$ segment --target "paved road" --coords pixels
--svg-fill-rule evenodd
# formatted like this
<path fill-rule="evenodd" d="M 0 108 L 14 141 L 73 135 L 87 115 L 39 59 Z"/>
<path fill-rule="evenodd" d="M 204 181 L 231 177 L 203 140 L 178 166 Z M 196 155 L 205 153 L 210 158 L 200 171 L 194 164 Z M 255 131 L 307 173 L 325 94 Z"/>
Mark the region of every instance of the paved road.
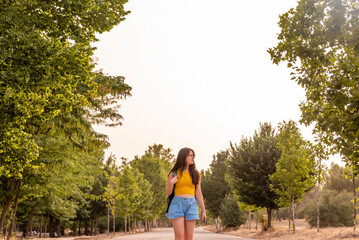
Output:
<path fill-rule="evenodd" d="M 153 229 L 151 232 L 141 233 L 113 238 L 113 240 L 174 240 L 174 236 L 173 229 L 171 228 L 161 228 L 157 229 Z M 203 228 L 195 228 L 194 236 L 194 240 L 249 240 L 251 239 L 242 238 L 228 235 L 220 234 L 215 233 L 203 230 Z"/>

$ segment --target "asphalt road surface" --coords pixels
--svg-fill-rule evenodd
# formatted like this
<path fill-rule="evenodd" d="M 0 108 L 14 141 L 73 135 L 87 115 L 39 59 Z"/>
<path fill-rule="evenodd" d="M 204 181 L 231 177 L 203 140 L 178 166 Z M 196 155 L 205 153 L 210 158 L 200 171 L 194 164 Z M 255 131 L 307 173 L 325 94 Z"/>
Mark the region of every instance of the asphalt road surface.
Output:
<path fill-rule="evenodd" d="M 160 228 L 158 229 L 154 229 L 150 232 L 134 234 L 113 238 L 113 240 L 174 240 L 174 237 L 173 228 Z M 211 232 L 203 230 L 203 228 L 195 228 L 194 236 L 194 240 L 251 240 L 249 239 L 221 234 Z"/>

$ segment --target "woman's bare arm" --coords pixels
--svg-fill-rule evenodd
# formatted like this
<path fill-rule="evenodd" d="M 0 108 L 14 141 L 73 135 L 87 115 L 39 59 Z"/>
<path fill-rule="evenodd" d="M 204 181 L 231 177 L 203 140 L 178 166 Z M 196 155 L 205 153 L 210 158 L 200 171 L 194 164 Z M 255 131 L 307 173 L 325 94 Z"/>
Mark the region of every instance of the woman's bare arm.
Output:
<path fill-rule="evenodd" d="M 171 172 L 168 177 L 168 179 L 166 189 L 166 194 L 167 196 L 171 195 L 171 194 L 173 190 L 174 184 L 177 182 L 178 178 L 177 176 L 173 177 L 173 176 L 172 172 Z"/>
<path fill-rule="evenodd" d="M 203 196 L 201 189 L 201 185 L 199 184 L 197 184 L 196 191 L 196 198 L 202 211 L 202 221 L 206 221 L 206 212 L 204 203 Z"/>

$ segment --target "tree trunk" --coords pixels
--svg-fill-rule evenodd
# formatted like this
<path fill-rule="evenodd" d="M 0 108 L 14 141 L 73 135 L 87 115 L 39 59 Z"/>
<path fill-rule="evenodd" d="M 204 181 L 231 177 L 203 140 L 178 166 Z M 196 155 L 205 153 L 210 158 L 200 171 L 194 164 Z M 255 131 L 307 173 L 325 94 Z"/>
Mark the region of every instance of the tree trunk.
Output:
<path fill-rule="evenodd" d="M 125 220 L 125 235 L 127 232 L 127 216 L 126 213 L 124 218 Z"/>
<path fill-rule="evenodd" d="M 8 225 L 5 225 L 4 234 L 3 232 L 4 236 L 4 240 L 6 235 L 7 235 L 8 229 Z"/>
<path fill-rule="evenodd" d="M 357 222 L 356 217 L 357 214 L 356 209 L 356 199 L 357 201 L 356 194 L 356 187 L 355 180 L 355 176 L 353 173 L 352 183 L 353 181 L 353 187 L 354 203 L 354 232 L 355 234 Z"/>
<path fill-rule="evenodd" d="M 41 213 L 40 222 L 40 230 L 39 237 L 42 238 L 42 222 L 43 218 Z"/>
<path fill-rule="evenodd" d="M 6 201 L 1 212 L 0 221 L 0 237 L 4 236 L 5 238 L 5 234 L 3 233 L 4 225 L 7 213 L 11 206 L 12 201 L 14 196 L 15 195 L 11 193 L 15 190 L 19 190 L 16 188 L 20 188 L 20 184 L 19 186 L 20 180 L 16 185 L 16 181 L 14 177 L 13 177 L 10 184 L 9 193 L 10 195 L 8 196 Z"/>
<path fill-rule="evenodd" d="M 26 236 L 31 236 L 32 234 L 32 222 L 34 214 L 34 206 L 31 206 L 29 218 L 28 223 L 26 229 L 25 237 Z"/>
<path fill-rule="evenodd" d="M 134 230 L 136 234 L 137 232 L 137 222 L 135 217 L 134 222 Z"/>
<path fill-rule="evenodd" d="M 113 218 L 113 236 L 115 236 L 115 220 L 116 216 L 114 213 Z"/>
<path fill-rule="evenodd" d="M 288 217 L 289 221 L 289 231 L 291 228 L 291 222 L 292 212 L 291 207 L 288 207 L 289 211 L 289 219 Z"/>
<path fill-rule="evenodd" d="M 110 206 L 108 206 L 108 214 L 107 229 L 107 236 L 109 236 L 110 226 Z"/>
<path fill-rule="evenodd" d="M 53 225 L 52 227 L 53 223 L 53 219 L 52 215 L 50 215 L 49 220 L 49 236 L 50 238 L 53 237 L 53 230 L 52 232 Z"/>
<path fill-rule="evenodd" d="M 88 224 L 88 220 L 86 220 L 85 223 L 85 235 L 88 236 L 89 234 L 89 232 L 88 228 L 89 228 Z"/>
<path fill-rule="evenodd" d="M 135 225 L 135 220 L 133 216 L 133 213 L 132 216 L 132 231 L 134 234 L 136 226 Z"/>
<path fill-rule="evenodd" d="M 98 217 L 96 214 L 95 219 L 95 235 L 97 235 L 97 221 Z"/>
<path fill-rule="evenodd" d="M 12 200 L 13 200 L 13 196 L 9 196 L 6 201 L 2 210 L 0 220 L 0 236 L 5 236 L 4 232 L 3 231 L 4 228 L 3 228 L 7 213 L 11 206 Z"/>
<path fill-rule="evenodd" d="M 60 227 L 60 221 L 57 217 L 55 220 L 55 234 L 56 232 L 55 237 L 57 237 L 61 236 Z"/>
<path fill-rule="evenodd" d="M 92 236 L 93 236 L 94 222 L 93 218 L 91 218 L 90 222 L 91 220 L 90 234 Z"/>
<path fill-rule="evenodd" d="M 48 216 L 46 216 L 45 225 L 44 234 L 44 238 L 46 238 L 47 227 L 48 223 Z"/>
<path fill-rule="evenodd" d="M 15 225 L 16 221 L 15 223 L 16 217 L 17 208 L 18 204 L 19 196 L 17 193 L 15 200 L 15 206 L 14 211 L 12 216 L 12 220 L 9 230 L 8 234 L 8 238 L 7 238 L 8 240 L 12 239 L 12 236 Z"/>
<path fill-rule="evenodd" d="M 145 232 L 147 232 L 147 228 L 148 224 L 147 220 L 145 220 Z"/>
<path fill-rule="evenodd" d="M 131 217 L 132 216 L 128 215 L 128 232 L 131 233 Z"/>
<path fill-rule="evenodd" d="M 271 228 L 271 209 L 269 208 L 267 208 L 268 222 L 268 224 L 267 229 Z"/>
<path fill-rule="evenodd" d="M 251 230 L 251 210 L 249 210 L 248 215 L 248 229 Z"/>
<path fill-rule="evenodd" d="M 293 228 L 293 232 L 295 232 L 295 216 L 294 201 L 294 197 L 292 197 L 292 214 Z"/>
<path fill-rule="evenodd" d="M 276 209 L 276 219 L 277 221 L 281 221 L 281 217 L 279 211 L 279 209 Z"/>
<path fill-rule="evenodd" d="M 319 157 L 319 164 L 318 179 L 317 196 L 317 232 L 319 232 L 320 222 L 320 192 L 321 176 L 321 160 Z"/>
<path fill-rule="evenodd" d="M 79 220 L 78 234 L 80 237 L 82 235 L 81 230 L 81 220 Z"/>

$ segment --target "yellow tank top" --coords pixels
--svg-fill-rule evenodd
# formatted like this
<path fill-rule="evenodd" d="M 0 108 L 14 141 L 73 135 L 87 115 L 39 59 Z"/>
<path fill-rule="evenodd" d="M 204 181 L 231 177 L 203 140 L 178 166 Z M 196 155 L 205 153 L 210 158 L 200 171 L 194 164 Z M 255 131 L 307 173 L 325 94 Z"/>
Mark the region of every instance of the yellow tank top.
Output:
<path fill-rule="evenodd" d="M 178 180 L 175 186 L 175 195 L 180 195 L 184 194 L 195 195 L 195 185 L 192 183 L 192 179 L 189 172 L 182 172 L 178 171 Z"/>

